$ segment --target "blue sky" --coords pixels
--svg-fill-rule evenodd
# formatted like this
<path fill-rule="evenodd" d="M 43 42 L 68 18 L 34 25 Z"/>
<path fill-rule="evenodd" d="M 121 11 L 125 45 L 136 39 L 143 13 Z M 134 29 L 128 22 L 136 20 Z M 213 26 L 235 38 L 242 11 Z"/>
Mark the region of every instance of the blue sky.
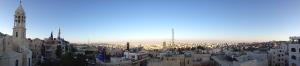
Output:
<path fill-rule="evenodd" d="M 51 31 L 53 31 L 56 37 L 59 26 L 62 31 L 62 36 L 66 39 L 72 42 L 85 42 L 88 40 L 93 41 L 120 40 L 129 40 L 152 39 L 171 39 L 171 29 L 175 28 L 175 39 L 182 39 L 209 40 L 213 39 L 216 40 L 288 40 L 288 36 L 300 35 L 300 0 L 24 0 L 23 3 L 27 18 L 27 37 L 32 38 L 45 38 L 49 37 Z M 0 32 L 12 35 L 13 19 L 14 12 L 19 4 L 19 0 L 0 0 Z"/>

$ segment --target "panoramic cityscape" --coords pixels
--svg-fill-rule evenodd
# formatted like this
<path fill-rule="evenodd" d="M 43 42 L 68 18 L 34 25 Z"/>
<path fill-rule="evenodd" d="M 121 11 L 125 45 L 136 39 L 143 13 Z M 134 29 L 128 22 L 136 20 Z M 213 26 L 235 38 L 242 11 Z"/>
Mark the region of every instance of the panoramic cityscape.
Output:
<path fill-rule="evenodd" d="M 0 66 L 300 66 L 300 31 L 296 30 L 300 27 L 300 1 L 296 0 L 0 0 Z"/>

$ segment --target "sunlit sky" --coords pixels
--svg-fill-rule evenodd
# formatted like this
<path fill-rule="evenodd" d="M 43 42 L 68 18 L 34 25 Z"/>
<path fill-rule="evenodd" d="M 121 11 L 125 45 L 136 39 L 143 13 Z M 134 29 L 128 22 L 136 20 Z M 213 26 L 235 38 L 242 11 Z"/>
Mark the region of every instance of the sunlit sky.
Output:
<path fill-rule="evenodd" d="M 288 40 L 289 35 L 290 36 L 300 35 L 300 0 L 23 0 L 23 5 L 27 16 L 26 20 L 27 36 L 29 38 L 41 38 L 41 39 L 49 37 L 52 30 L 57 37 L 58 28 L 60 27 L 62 31 L 62 36 L 67 40 L 74 42 L 84 42 L 91 41 L 93 42 L 111 40 L 134 40 L 171 39 L 171 28 L 175 29 L 175 39 L 212 40 Z M 11 35 L 12 33 L 14 11 L 15 11 L 19 4 L 19 0 L 0 0 L 0 32 Z"/>

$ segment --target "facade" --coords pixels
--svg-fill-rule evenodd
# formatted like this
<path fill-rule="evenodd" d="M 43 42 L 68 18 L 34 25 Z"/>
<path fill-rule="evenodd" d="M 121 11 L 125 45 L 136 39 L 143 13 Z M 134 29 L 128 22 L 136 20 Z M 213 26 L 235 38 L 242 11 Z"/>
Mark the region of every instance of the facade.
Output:
<path fill-rule="evenodd" d="M 256 60 L 251 57 L 246 55 L 242 55 L 238 57 L 233 57 L 222 55 L 218 55 L 216 56 L 212 56 L 213 62 L 214 65 L 212 66 L 257 66 L 257 60 Z"/>
<path fill-rule="evenodd" d="M 163 42 L 162 48 L 165 49 L 167 48 L 166 43 L 167 42 Z"/>
<path fill-rule="evenodd" d="M 251 57 L 257 61 L 256 64 L 258 66 L 266 66 L 271 65 L 267 62 L 269 61 L 268 58 L 268 53 L 263 51 L 259 52 L 247 52 L 247 55 Z"/>
<path fill-rule="evenodd" d="M 247 52 L 245 53 L 241 52 L 236 52 L 238 53 L 221 54 L 216 54 L 212 56 L 211 55 L 212 62 L 212 66 L 266 66 L 270 65 L 268 63 L 267 56 L 268 56 L 266 52 Z"/>
<path fill-rule="evenodd" d="M 42 40 L 37 38 L 36 39 L 30 40 L 29 43 L 30 43 L 29 46 L 30 50 L 32 50 L 32 63 L 33 65 L 31 66 L 37 66 L 43 61 L 42 57 L 43 58 L 42 54 L 42 50 L 41 52 L 44 43 L 46 43 Z"/>
<path fill-rule="evenodd" d="M 49 38 L 44 39 L 44 42 L 46 43 L 43 44 L 45 53 L 43 57 L 46 59 L 44 60 L 47 60 L 51 62 L 56 60 L 60 60 L 58 59 L 61 58 L 62 55 L 69 51 L 69 42 L 60 37 L 60 30 L 59 28 L 58 37 L 56 38 L 53 37 L 53 33 L 51 31 L 51 34 Z"/>
<path fill-rule="evenodd" d="M 191 58 L 192 58 L 192 63 L 191 61 L 192 66 L 210 66 L 211 65 L 211 61 L 210 60 L 211 54 L 193 54 Z"/>
<path fill-rule="evenodd" d="M 28 39 L 26 39 L 26 19 L 25 12 L 22 5 L 22 2 L 20 2 L 20 4 L 15 12 L 14 19 L 14 23 L 12 36 L 6 35 L 1 35 L 0 38 L 1 49 L 0 50 L 0 66 L 32 66 L 32 52 L 29 48 L 29 43 L 30 43 Z"/>
<path fill-rule="evenodd" d="M 269 50 L 268 54 L 269 52 L 269 55 L 270 65 L 273 66 L 287 66 L 288 62 L 288 45 L 286 44 L 281 44 Z"/>
<path fill-rule="evenodd" d="M 299 64 L 300 60 L 300 37 L 298 36 L 296 37 L 290 37 L 291 44 L 288 45 L 288 52 L 289 56 L 288 58 L 289 60 L 288 59 L 289 65 L 290 66 L 300 66 L 300 62 Z"/>

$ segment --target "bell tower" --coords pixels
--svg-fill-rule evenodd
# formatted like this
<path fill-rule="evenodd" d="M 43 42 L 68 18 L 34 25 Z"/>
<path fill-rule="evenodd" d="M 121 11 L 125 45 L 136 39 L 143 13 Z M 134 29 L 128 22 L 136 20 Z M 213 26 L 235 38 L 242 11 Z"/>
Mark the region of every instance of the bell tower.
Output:
<path fill-rule="evenodd" d="M 13 31 L 12 35 L 13 33 L 13 38 L 21 39 L 25 39 L 26 37 L 26 27 L 25 29 L 26 25 L 25 27 L 26 20 L 24 19 L 26 19 L 25 12 L 22 5 L 22 1 L 20 0 L 20 3 L 18 7 L 15 12 L 14 19 L 14 24 Z"/>

